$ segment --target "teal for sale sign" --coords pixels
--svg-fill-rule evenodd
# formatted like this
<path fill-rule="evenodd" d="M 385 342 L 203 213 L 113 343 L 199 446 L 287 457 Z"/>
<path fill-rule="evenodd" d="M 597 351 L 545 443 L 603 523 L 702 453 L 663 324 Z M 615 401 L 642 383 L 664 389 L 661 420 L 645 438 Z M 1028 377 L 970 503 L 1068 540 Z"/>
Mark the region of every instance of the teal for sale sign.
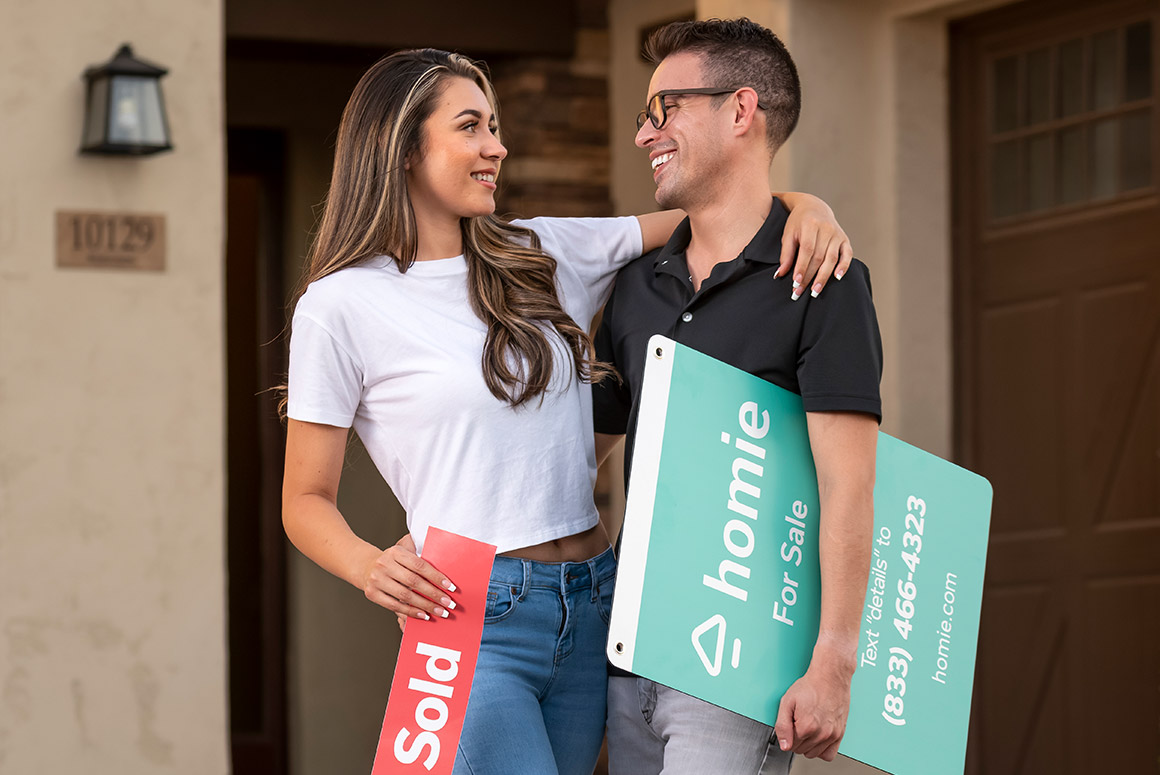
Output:
<path fill-rule="evenodd" d="M 607 654 L 614 665 L 773 726 L 782 694 L 807 670 L 818 628 L 821 586 L 818 558 L 819 497 L 802 402 L 797 395 L 658 335 L 649 344 Z M 985 479 L 882 433 L 878 443 L 873 549 L 848 726 L 840 753 L 896 775 L 932 775 L 963 772 L 992 491 Z"/>

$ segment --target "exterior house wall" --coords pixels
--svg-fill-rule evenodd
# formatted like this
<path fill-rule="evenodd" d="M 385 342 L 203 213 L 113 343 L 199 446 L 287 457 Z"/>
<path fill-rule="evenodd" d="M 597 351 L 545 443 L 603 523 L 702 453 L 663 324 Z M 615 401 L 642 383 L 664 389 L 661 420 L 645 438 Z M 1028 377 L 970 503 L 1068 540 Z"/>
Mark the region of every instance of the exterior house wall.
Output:
<path fill-rule="evenodd" d="M 573 50 L 569 57 L 524 56 L 496 61 L 490 67 L 492 81 L 501 104 L 500 119 L 503 141 L 510 154 L 502 165 L 497 212 L 522 217 L 549 216 L 607 216 L 611 214 L 609 194 L 609 112 L 608 79 L 609 43 L 605 0 L 576 0 Z"/>
<path fill-rule="evenodd" d="M 696 10 L 693 0 L 610 0 L 608 9 L 610 32 L 610 103 L 611 195 L 615 212 L 620 214 L 652 212 L 658 208 L 653 196 L 654 189 L 646 153 L 634 146 L 635 118 L 644 105 L 649 81 L 653 68 L 641 56 L 641 30 L 677 19 L 692 17 Z"/>
<path fill-rule="evenodd" d="M 14 0 L 5 3 L 0 33 L 0 428 L 0 771 L 32 775 L 73 771 L 79 766 L 92 773 L 166 772 L 212 775 L 229 771 L 224 623 L 223 262 L 222 6 L 215 0 L 184 4 L 108 0 L 98 3 Z M 86 66 L 105 62 L 127 40 L 138 55 L 172 70 L 163 82 L 175 150 L 149 159 L 79 156 Z M 59 210 L 161 213 L 168 231 L 164 271 L 59 269 L 54 258 L 54 213 Z"/>
<path fill-rule="evenodd" d="M 0 30 L 0 417 L 0 772 L 55 773 L 83 766 L 93 773 L 170 771 L 200 775 L 229 772 L 225 631 L 223 328 L 223 2 L 151 4 L 128 0 L 81 4 L 53 0 L 7 0 Z M 886 353 L 884 430 L 942 456 L 952 455 L 952 338 L 947 23 L 1009 0 L 608 0 L 608 29 L 580 33 L 570 87 L 588 101 L 607 49 L 611 161 L 594 165 L 609 180 L 612 212 L 644 212 L 655 208 L 645 155 L 631 144 L 633 121 L 643 103 L 651 68 L 638 56 L 640 29 L 684 16 L 749 16 L 780 33 L 799 63 L 805 94 L 802 122 L 771 168 L 771 188 L 811 191 L 830 202 L 871 270 Z M 296 554 L 289 568 L 290 742 L 293 772 L 344 771 L 364 765 L 375 733 L 397 641 L 392 616 L 368 626 L 365 600 Z M 122 41 L 172 71 L 163 83 L 176 150 L 147 160 L 78 156 L 85 66 L 105 61 Z M 163 272 L 57 269 L 53 253 L 53 214 L 60 209 L 164 213 L 168 228 L 167 265 Z M 333 124 L 307 121 L 287 134 L 286 277 L 295 279 L 328 173 Z M 344 477 L 344 507 L 358 531 L 374 541 L 396 534 L 403 518 L 365 457 L 358 454 Z M 584 166 L 525 162 L 526 182 L 566 185 L 583 179 Z M 533 102 L 537 73 L 500 66 L 501 97 Z M 799 760 L 795 774 L 869 772 L 849 760 L 829 765 Z M 540 213 L 536 188 L 512 191 L 514 207 Z M 387 664 L 375 684 L 351 665 Z M 569 205 L 602 213 L 607 203 L 593 197 Z M 268 109 L 300 111 L 294 100 L 279 100 Z M 249 125 L 269 125 L 266 113 Z"/>

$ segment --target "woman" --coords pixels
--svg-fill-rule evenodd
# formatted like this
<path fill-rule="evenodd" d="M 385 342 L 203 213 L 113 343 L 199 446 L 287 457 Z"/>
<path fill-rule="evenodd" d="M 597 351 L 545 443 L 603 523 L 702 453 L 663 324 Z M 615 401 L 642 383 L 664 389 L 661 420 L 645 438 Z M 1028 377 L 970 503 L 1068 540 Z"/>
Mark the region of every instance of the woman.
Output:
<path fill-rule="evenodd" d="M 367 598 L 402 617 L 446 617 L 454 605 L 454 569 L 435 569 L 417 555 L 432 524 L 498 546 L 488 597 L 483 640 L 455 769 L 456 773 L 591 773 L 598 753 L 604 725 L 605 667 L 603 652 L 615 564 L 590 494 L 595 474 L 589 382 L 604 376 L 607 368 L 593 361 L 585 324 L 602 305 L 617 267 L 666 241 L 681 213 L 602 219 L 544 219 L 509 223 L 494 216 L 495 180 L 506 151 L 498 139 L 495 98 L 485 74 L 465 57 L 429 49 L 397 53 L 375 64 L 355 88 L 340 125 L 331 188 L 292 327 L 283 513 L 287 535 L 306 556 L 363 591 Z M 348 430 L 352 426 L 406 510 L 410 533 L 385 552 L 355 536 L 335 506 Z M 849 246 L 823 206 L 824 246 Z"/>

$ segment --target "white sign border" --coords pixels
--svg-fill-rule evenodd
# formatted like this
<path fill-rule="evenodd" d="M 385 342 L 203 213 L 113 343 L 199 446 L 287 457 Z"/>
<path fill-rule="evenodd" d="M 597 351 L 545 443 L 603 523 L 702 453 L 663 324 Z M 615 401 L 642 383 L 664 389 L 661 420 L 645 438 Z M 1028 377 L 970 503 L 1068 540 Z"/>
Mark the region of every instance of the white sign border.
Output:
<path fill-rule="evenodd" d="M 628 493 L 622 530 L 622 540 L 607 648 L 608 659 L 616 667 L 631 672 L 633 663 L 651 528 L 672 373 L 677 350 L 674 341 L 661 335 L 654 335 L 649 340 L 637 422 L 637 431 L 631 470 L 633 486 Z"/>

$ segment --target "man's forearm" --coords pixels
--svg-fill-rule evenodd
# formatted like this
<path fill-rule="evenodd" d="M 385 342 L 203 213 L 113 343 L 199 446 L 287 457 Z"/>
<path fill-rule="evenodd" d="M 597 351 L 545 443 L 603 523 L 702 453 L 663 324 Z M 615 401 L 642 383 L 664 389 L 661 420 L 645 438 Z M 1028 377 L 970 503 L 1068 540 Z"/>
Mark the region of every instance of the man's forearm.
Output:
<path fill-rule="evenodd" d="M 815 659 L 827 659 L 853 670 L 860 631 L 860 621 L 870 566 L 873 523 L 873 496 L 877 424 L 872 416 L 846 413 L 809 413 L 808 419 L 819 482 L 820 510 L 819 554 L 822 588 L 819 634 L 814 653 Z"/>
<path fill-rule="evenodd" d="M 830 657 L 849 664 L 851 671 L 855 662 L 860 632 L 861 610 L 864 602 L 870 563 L 873 517 L 873 489 L 846 482 L 837 482 L 828 494 L 822 494 L 819 548 L 822 589 L 821 615 L 818 638 L 814 653 L 815 658 Z"/>
<path fill-rule="evenodd" d="M 806 412 L 810 443 L 818 476 L 820 503 L 819 549 L 822 590 L 819 633 L 807 673 L 793 683 L 780 702 L 775 730 L 782 750 L 833 760 L 845 731 L 859 639 L 861 612 L 869 571 L 873 522 L 873 491 L 877 428 L 876 418 L 863 414 L 836 412 Z"/>

